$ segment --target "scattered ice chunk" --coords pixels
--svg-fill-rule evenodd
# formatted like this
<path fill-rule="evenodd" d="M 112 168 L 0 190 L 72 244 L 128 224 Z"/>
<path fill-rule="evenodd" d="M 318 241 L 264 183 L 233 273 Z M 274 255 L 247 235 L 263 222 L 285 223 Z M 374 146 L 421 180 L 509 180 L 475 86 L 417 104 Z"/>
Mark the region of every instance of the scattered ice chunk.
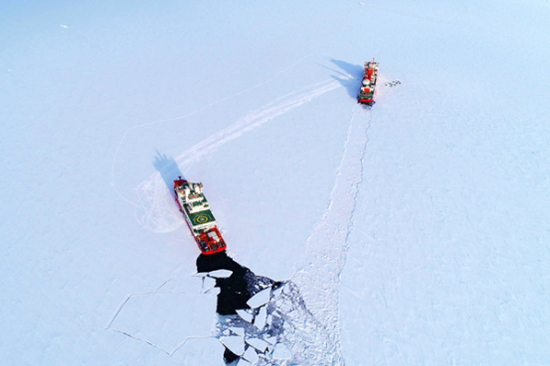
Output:
<path fill-rule="evenodd" d="M 248 361 L 252 364 L 255 364 L 259 361 L 259 357 L 256 351 L 253 347 L 249 347 L 245 352 L 242 357 Z"/>
<path fill-rule="evenodd" d="M 267 349 L 268 345 L 269 344 L 265 341 L 259 338 L 249 338 L 245 340 L 245 342 L 257 350 L 262 353 Z"/>
<path fill-rule="evenodd" d="M 267 288 L 259 292 L 252 297 L 247 301 L 247 304 L 252 308 L 257 308 L 269 302 L 271 293 L 271 288 Z"/>
<path fill-rule="evenodd" d="M 291 358 L 292 356 L 290 351 L 284 344 L 280 343 L 275 346 L 275 349 L 273 353 L 273 359 L 283 360 L 287 360 Z"/>
<path fill-rule="evenodd" d="M 254 324 L 260 331 L 266 326 L 267 310 L 265 306 L 261 308 L 260 309 L 259 314 L 255 317 L 254 322 Z"/>
<path fill-rule="evenodd" d="M 220 338 L 220 342 L 225 346 L 232 352 L 237 355 L 241 356 L 244 352 L 245 345 L 244 341 L 244 337 L 240 336 L 226 336 L 228 337 L 224 337 Z"/>
<path fill-rule="evenodd" d="M 241 327 L 230 327 L 229 330 L 236 334 L 240 336 L 244 336 L 245 334 L 245 329 Z"/>
<path fill-rule="evenodd" d="M 253 319 L 253 315 L 247 311 L 243 309 L 238 309 L 240 310 L 236 310 L 237 314 L 244 320 L 250 323 L 251 323 Z"/>
<path fill-rule="evenodd" d="M 227 278 L 231 276 L 233 272 L 229 270 L 223 269 L 219 269 L 221 270 L 216 270 L 208 273 L 207 275 L 208 277 L 219 278 Z"/>
<path fill-rule="evenodd" d="M 264 337 L 263 340 L 269 344 L 271 344 L 272 345 L 277 343 L 277 341 L 276 337 Z"/>

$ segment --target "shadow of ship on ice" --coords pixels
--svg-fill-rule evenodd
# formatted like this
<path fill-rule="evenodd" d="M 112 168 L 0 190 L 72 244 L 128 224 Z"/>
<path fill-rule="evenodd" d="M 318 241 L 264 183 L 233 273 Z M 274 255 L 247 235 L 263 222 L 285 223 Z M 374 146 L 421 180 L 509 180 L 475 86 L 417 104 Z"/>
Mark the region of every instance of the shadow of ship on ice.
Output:
<path fill-rule="evenodd" d="M 218 321 L 216 327 L 217 336 L 225 347 L 224 358 L 227 365 L 234 365 L 242 358 L 254 364 L 263 366 L 280 365 L 314 365 L 318 366 L 339 364 L 336 355 L 331 355 L 333 347 L 325 329 L 308 310 L 296 285 L 290 281 L 276 281 L 255 274 L 249 269 L 237 263 L 224 252 L 211 255 L 200 255 L 197 259 L 197 269 L 199 273 L 211 272 L 223 269 L 233 272 L 227 278 L 216 278 L 216 285 L 220 290 L 217 301 Z M 266 299 L 255 303 L 253 309 L 247 302 L 256 294 Z"/>

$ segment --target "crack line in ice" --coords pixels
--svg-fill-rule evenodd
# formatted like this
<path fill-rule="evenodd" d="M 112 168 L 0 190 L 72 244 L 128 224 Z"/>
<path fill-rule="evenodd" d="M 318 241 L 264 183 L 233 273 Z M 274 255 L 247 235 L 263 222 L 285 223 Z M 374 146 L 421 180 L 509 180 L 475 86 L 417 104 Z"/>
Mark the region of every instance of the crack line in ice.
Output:
<path fill-rule="evenodd" d="M 127 332 L 121 330 L 115 329 L 110 329 L 113 331 L 118 332 L 133 339 L 143 342 L 150 345 L 151 346 L 158 349 L 163 352 L 170 356 L 171 356 L 171 353 L 164 349 L 147 340 L 137 337 Z"/>
<path fill-rule="evenodd" d="M 155 343 L 151 341 L 137 336 L 128 331 L 125 331 L 120 329 L 112 328 L 113 324 L 131 298 L 135 296 L 150 295 L 172 294 L 181 295 L 186 295 L 186 293 L 177 292 L 169 291 L 156 291 L 152 292 L 146 292 L 132 293 L 128 294 L 125 298 L 119 305 L 116 309 L 106 325 L 104 329 L 114 331 L 125 335 L 136 340 L 143 342 L 152 346 L 160 350 L 170 356 L 173 356 L 175 352 L 182 348 L 189 339 L 215 338 L 210 335 L 208 336 L 186 336 L 183 341 L 179 344 L 171 351 L 167 350 Z M 173 279 L 166 280 L 161 287 L 168 282 Z"/>
<path fill-rule="evenodd" d="M 175 348 L 174 349 L 169 355 L 172 356 L 180 349 L 184 346 L 186 342 L 192 339 L 201 339 L 214 338 L 216 337 L 208 336 L 188 336 L 184 341 Z"/>
<path fill-rule="evenodd" d="M 339 82 L 330 79 L 306 87 L 288 94 L 240 119 L 226 128 L 214 134 L 190 148 L 175 158 L 176 163 L 181 167 L 188 167 L 202 157 L 211 153 L 223 145 L 281 115 L 341 86 Z M 167 232 L 174 231 L 184 223 L 174 206 L 166 204 L 167 198 L 172 198 L 160 173 L 156 172 L 137 186 L 136 190 L 138 197 L 135 213 L 136 219 L 141 225 L 157 232 Z"/>
<path fill-rule="evenodd" d="M 186 337 L 184 341 L 175 348 L 171 352 L 166 350 L 150 341 L 140 338 L 129 333 L 128 332 L 117 329 L 111 329 L 111 330 L 122 334 L 128 337 L 147 344 L 161 351 L 171 357 L 180 349 L 184 346 L 186 342 L 192 339 L 200 339 L 215 338 L 211 336 L 190 336 Z"/>
<path fill-rule="evenodd" d="M 363 106 L 356 106 L 353 111 L 344 148 L 343 156 L 338 169 L 328 205 L 321 219 L 317 224 L 312 235 L 308 238 L 305 256 L 296 265 L 292 281 L 298 285 L 308 309 L 325 328 L 329 336 L 331 349 L 327 349 L 324 361 L 329 361 L 333 364 L 343 364 L 339 342 L 340 335 L 339 324 L 339 294 L 340 274 L 345 263 L 348 236 L 353 225 L 352 220 L 355 209 L 358 190 L 363 174 L 363 159 L 368 141 L 368 136 L 367 132 L 370 125 L 371 117 L 370 107 L 365 114 L 369 117 L 365 120 L 356 117 L 358 107 L 362 116 Z"/>
<path fill-rule="evenodd" d="M 119 305 L 116 309 L 111 317 L 107 323 L 104 329 L 109 329 L 112 324 L 124 306 L 129 300 L 130 298 L 133 294 L 130 294 L 126 296 L 126 297 Z"/>

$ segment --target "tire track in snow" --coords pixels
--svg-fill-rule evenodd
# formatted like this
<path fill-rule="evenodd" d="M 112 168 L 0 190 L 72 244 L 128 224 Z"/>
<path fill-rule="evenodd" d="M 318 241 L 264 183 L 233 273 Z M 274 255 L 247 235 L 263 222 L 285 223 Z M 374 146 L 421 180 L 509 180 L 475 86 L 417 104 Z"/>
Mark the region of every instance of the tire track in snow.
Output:
<path fill-rule="evenodd" d="M 212 153 L 227 143 L 281 115 L 286 113 L 320 96 L 341 86 L 339 82 L 330 79 L 306 87 L 297 91 L 290 93 L 263 107 L 250 113 L 224 129 L 214 134 L 177 156 L 175 160 L 180 169 L 184 171 L 205 156 Z M 148 178 L 139 184 L 136 189 L 138 197 L 135 212 L 136 219 L 141 225 L 157 232 L 168 232 L 173 231 L 183 224 L 179 213 L 173 204 L 166 202 L 172 200 L 171 192 L 167 189 L 166 185 L 159 172 L 155 172 Z"/>
<path fill-rule="evenodd" d="M 352 224 L 352 219 L 356 204 L 358 189 L 363 177 L 363 159 L 368 139 L 367 133 L 371 119 L 371 110 L 363 111 L 363 106 L 356 106 L 351 117 L 342 159 L 338 168 L 335 183 L 332 190 L 328 206 L 313 233 L 308 239 L 304 257 L 294 266 L 295 270 L 291 280 L 298 285 L 304 300 L 309 310 L 321 324 L 324 324 L 326 331 L 329 336 L 330 350 L 323 360 L 333 362 L 326 364 L 337 365 L 344 365 L 340 349 L 339 308 L 339 296 L 340 274 L 344 266 L 347 248 L 347 241 Z"/>

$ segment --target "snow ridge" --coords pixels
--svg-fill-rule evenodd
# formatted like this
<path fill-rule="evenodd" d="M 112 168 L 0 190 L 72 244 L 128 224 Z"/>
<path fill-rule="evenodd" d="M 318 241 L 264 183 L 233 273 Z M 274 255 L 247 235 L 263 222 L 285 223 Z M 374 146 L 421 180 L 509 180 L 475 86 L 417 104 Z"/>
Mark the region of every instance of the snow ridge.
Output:
<path fill-rule="evenodd" d="M 321 364 L 343 365 L 344 361 L 340 349 L 339 315 L 338 311 L 340 274 L 344 266 L 347 247 L 347 241 L 356 204 L 358 187 L 362 180 L 363 170 L 363 158 L 368 140 L 367 132 L 371 119 L 371 113 L 370 108 L 364 111 L 362 106 L 355 106 L 349 124 L 348 133 L 341 162 L 337 171 L 336 180 L 330 198 L 328 206 L 312 235 L 308 238 L 306 252 L 304 258 L 295 265 L 295 273 L 291 280 L 298 286 L 309 311 L 313 314 L 319 323 L 324 325 L 325 331 L 329 337 L 329 346 Z"/>
<path fill-rule="evenodd" d="M 310 85 L 299 90 L 286 95 L 245 116 L 226 128 L 214 134 L 190 148 L 174 159 L 183 172 L 187 167 L 196 162 L 206 155 L 210 154 L 225 144 L 281 115 L 341 86 L 338 82 L 331 79 Z M 155 172 L 136 188 L 138 199 L 135 211 L 136 220 L 143 226 L 157 232 L 170 232 L 175 230 L 184 223 L 171 201 L 172 196 L 159 172 Z"/>

